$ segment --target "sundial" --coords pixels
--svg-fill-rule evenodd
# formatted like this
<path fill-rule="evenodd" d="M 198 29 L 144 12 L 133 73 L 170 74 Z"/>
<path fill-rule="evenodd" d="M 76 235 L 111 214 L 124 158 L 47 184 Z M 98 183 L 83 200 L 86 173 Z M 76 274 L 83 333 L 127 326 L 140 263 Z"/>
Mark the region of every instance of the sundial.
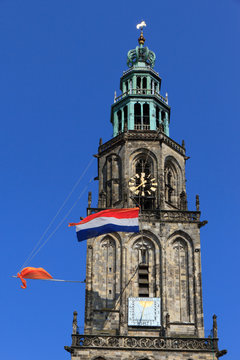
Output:
<path fill-rule="evenodd" d="M 142 297 L 134 298 L 133 297 L 128 299 L 128 326 L 143 326 L 157 327 L 161 326 L 161 316 L 160 298 L 144 298 Z"/>

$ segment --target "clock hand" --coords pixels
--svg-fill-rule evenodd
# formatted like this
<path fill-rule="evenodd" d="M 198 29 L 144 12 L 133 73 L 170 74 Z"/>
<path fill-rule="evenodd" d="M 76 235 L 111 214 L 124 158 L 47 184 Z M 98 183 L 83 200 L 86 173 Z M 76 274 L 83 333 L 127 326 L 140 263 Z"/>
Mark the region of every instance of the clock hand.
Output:
<path fill-rule="evenodd" d="M 141 183 L 136 187 L 135 186 L 135 190 L 139 188 L 139 187 L 143 185 L 148 181 L 146 180 L 145 180 Z"/>

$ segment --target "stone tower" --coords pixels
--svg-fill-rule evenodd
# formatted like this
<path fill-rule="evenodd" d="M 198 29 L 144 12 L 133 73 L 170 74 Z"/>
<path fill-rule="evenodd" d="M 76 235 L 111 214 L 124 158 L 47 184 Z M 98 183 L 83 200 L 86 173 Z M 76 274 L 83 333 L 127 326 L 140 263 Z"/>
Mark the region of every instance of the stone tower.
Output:
<path fill-rule="evenodd" d="M 136 49 L 129 51 L 127 58 L 128 70 L 123 73 L 120 82 L 121 96 L 115 97 L 111 110 L 111 122 L 113 126 L 113 138 L 105 143 L 100 140 L 98 151 L 98 173 L 99 189 L 98 208 L 91 208 L 91 198 L 89 194 L 88 214 L 108 208 L 128 208 L 140 205 L 140 233 L 113 233 L 89 239 L 87 245 L 85 324 L 84 334 L 79 334 L 77 324 L 77 313 L 74 311 L 72 345 L 64 348 L 71 353 L 72 359 L 91 359 L 106 360 L 115 359 L 174 360 L 183 359 L 190 360 L 205 359 L 214 360 L 226 352 L 218 350 L 216 315 L 214 315 L 212 337 L 204 338 L 201 269 L 200 229 L 206 222 L 200 220 L 199 200 L 197 195 L 195 212 L 188 210 L 185 182 L 185 163 L 187 159 L 184 143 L 180 145 L 169 137 L 170 109 L 167 96 L 160 95 L 161 79 L 154 69 L 155 54 L 143 45 L 145 41 L 142 31 Z"/>

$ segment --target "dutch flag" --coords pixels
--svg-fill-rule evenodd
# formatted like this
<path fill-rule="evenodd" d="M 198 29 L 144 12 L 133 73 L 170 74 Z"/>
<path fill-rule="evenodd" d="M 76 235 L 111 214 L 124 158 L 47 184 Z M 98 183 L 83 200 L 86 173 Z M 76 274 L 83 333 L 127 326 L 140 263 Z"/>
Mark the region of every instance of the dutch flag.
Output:
<path fill-rule="evenodd" d="M 116 232 L 139 232 L 138 215 L 139 217 L 139 208 L 127 208 L 123 209 L 110 209 L 104 210 L 94 214 L 88 216 L 78 223 L 72 223 L 68 226 L 76 226 L 76 230 L 78 241 L 86 240 L 90 238 L 109 233 Z"/>

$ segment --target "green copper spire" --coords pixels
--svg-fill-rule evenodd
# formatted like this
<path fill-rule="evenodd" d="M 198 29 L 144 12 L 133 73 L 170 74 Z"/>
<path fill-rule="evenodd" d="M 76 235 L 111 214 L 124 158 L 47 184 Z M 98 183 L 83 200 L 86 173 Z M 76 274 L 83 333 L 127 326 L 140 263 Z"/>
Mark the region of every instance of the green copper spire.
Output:
<path fill-rule="evenodd" d="M 143 27 L 147 25 L 146 24 L 143 20 L 141 23 L 137 25 L 137 29 L 141 29 L 141 33 L 139 38 L 138 40 L 139 44 L 136 48 L 129 51 L 127 55 L 127 63 L 128 67 L 138 66 L 142 66 L 146 65 L 151 67 L 153 68 L 155 64 L 155 60 L 156 58 L 155 53 L 149 50 L 148 47 L 143 47 L 144 43 L 145 43 L 145 39 L 143 35 Z"/>
<path fill-rule="evenodd" d="M 130 69 L 124 71 L 120 81 L 120 89 L 122 93 L 120 96 L 114 95 L 114 103 L 111 108 L 111 121 L 113 125 L 113 136 L 116 137 L 126 132 L 131 132 L 135 134 L 140 133 L 144 133 L 159 132 L 169 137 L 170 109 L 168 102 L 168 96 L 164 97 L 160 94 L 161 86 L 161 79 L 158 74 L 153 68 L 155 61 L 155 54 L 146 47 L 144 47 L 145 39 L 143 35 L 143 28 L 147 24 L 143 20 L 136 28 L 141 30 L 140 36 L 138 40 L 139 44 L 135 49 L 129 51 L 127 63 Z"/>

